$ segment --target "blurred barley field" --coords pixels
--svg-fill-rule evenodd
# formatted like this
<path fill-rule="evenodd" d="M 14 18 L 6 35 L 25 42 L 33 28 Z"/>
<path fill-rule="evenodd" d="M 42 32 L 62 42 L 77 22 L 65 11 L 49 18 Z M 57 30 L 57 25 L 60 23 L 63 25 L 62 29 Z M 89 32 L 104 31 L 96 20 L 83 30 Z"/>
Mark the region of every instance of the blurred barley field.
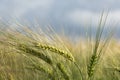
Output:
<path fill-rule="evenodd" d="M 112 37 L 113 35 L 113 30 L 109 31 L 107 36 L 103 38 L 102 38 L 104 27 L 100 21 L 100 23 L 95 34 L 95 39 L 90 36 L 92 35 L 89 30 L 88 35 L 88 37 L 78 40 L 75 42 L 71 41 L 67 36 L 59 35 L 56 34 L 52 29 L 48 29 L 47 33 L 41 30 L 43 29 L 40 29 L 37 31 L 32 30 L 24 26 L 20 29 L 6 28 L 6 25 L 1 25 L 0 32 L 0 80 L 120 80 L 120 41 Z"/>

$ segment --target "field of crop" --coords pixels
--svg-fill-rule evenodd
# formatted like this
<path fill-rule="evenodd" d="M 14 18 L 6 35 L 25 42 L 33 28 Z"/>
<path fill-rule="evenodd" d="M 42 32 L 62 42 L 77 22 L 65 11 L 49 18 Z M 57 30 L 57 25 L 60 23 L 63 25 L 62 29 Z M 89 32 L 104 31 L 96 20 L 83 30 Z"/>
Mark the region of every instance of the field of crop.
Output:
<path fill-rule="evenodd" d="M 71 41 L 67 36 L 59 35 L 56 34 L 52 29 L 48 29 L 47 33 L 41 30 L 35 31 L 30 29 L 26 27 L 19 29 L 6 28 L 6 24 L 1 24 L 0 33 L 0 80 L 120 80 L 120 45 L 119 40 L 112 38 L 113 34 L 114 31 L 110 31 L 106 37 L 102 37 L 102 32 L 103 34 L 104 27 L 101 22 L 100 20 L 100 23 L 97 29 L 95 34 L 95 38 L 94 38 L 90 36 L 92 35 L 90 31 L 88 31 L 88 37 L 78 40 L 75 42 Z M 18 25 L 21 26 L 23 25 Z"/>

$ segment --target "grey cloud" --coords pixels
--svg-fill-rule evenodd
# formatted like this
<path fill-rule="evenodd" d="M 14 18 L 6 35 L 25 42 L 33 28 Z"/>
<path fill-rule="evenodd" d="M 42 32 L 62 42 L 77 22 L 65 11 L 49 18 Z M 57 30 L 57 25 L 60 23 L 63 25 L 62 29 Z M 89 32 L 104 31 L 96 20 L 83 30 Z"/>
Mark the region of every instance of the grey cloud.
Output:
<path fill-rule="evenodd" d="M 120 9 L 120 4 L 119 6 L 120 0 L 0 0 L 0 16 L 4 17 L 9 16 L 13 16 L 17 17 L 15 16 L 22 17 L 32 17 L 37 16 L 41 19 L 43 19 L 40 21 L 50 21 L 50 23 L 59 23 L 70 22 L 68 21 L 70 20 L 66 19 L 66 16 L 70 14 L 72 14 L 70 13 L 76 10 L 83 11 L 87 11 L 88 13 L 91 12 L 93 13 L 98 12 L 98 13 L 100 12 L 104 9 L 109 9 L 110 7 L 111 11 L 115 11 L 115 10 L 119 11 Z M 67 21 L 65 20 L 69 20 Z"/>

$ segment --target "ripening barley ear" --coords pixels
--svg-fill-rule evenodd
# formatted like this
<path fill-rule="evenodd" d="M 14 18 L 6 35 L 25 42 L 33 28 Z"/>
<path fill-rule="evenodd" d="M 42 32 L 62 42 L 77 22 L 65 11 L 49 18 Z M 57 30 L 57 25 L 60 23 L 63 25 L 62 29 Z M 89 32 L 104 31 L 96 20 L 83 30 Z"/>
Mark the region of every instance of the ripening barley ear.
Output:
<path fill-rule="evenodd" d="M 40 43 L 36 43 L 35 47 L 38 47 L 40 49 L 47 50 L 58 54 L 64 57 L 66 58 L 64 59 L 67 59 L 73 62 L 75 62 L 74 57 L 69 53 L 65 51 L 52 46 L 46 45 L 44 45 Z"/>
<path fill-rule="evenodd" d="M 42 66 L 38 63 L 33 60 L 32 58 L 28 57 L 32 64 L 33 65 L 25 67 L 26 69 L 35 70 L 41 71 L 49 75 L 48 76 L 48 77 L 53 80 L 55 80 L 53 74 L 53 70 L 52 70 L 48 68 L 46 68 Z"/>
<path fill-rule="evenodd" d="M 88 79 L 92 79 L 91 78 L 93 75 L 94 69 L 98 59 L 97 54 L 97 53 L 99 46 L 100 41 L 102 32 L 103 32 L 103 27 L 100 25 L 102 25 L 102 21 L 103 13 L 100 20 L 100 22 L 99 27 L 98 27 L 96 35 L 96 39 L 95 37 L 96 40 L 93 51 L 93 53 L 89 61 L 89 63 L 87 67 Z"/>
<path fill-rule="evenodd" d="M 91 80 L 94 74 L 94 72 L 96 69 L 95 68 L 97 64 L 98 64 L 102 54 L 106 51 L 105 50 L 107 47 L 110 41 L 113 34 L 113 31 L 109 33 L 106 39 L 104 40 L 102 47 L 100 47 L 100 42 L 102 44 L 101 42 L 102 38 L 102 36 L 104 29 L 106 21 L 108 14 L 106 15 L 104 21 L 103 18 L 104 17 L 103 13 L 102 13 L 99 24 L 99 28 L 98 26 L 96 35 L 95 40 L 95 44 L 93 50 L 91 51 L 92 53 L 91 58 L 90 56 L 89 62 L 87 66 L 87 70 L 88 78 L 89 79 Z"/>
<path fill-rule="evenodd" d="M 17 47 L 19 50 L 32 55 L 41 59 L 51 65 L 53 64 L 52 60 L 50 59 L 52 58 L 50 58 L 46 55 L 37 50 L 33 48 L 28 45 L 24 44 L 19 44 Z"/>
<path fill-rule="evenodd" d="M 58 68 L 61 72 L 62 73 L 65 80 L 71 80 L 70 76 L 67 72 L 63 64 L 61 63 L 57 63 L 57 66 Z"/>
<path fill-rule="evenodd" d="M 52 52 L 57 53 L 62 56 L 66 58 L 64 59 L 67 59 L 74 63 L 74 64 L 78 69 L 81 76 L 81 80 L 83 80 L 83 78 L 81 70 L 79 66 L 72 55 L 69 53 L 55 47 L 47 45 L 43 45 L 40 43 L 35 43 L 35 47 L 38 47 L 39 49 L 48 50 Z"/>
<path fill-rule="evenodd" d="M 96 66 L 98 59 L 97 61 L 98 57 L 96 55 L 92 55 L 91 59 L 90 57 L 90 62 L 88 66 L 88 76 L 91 77 L 92 77 L 94 69 L 95 69 L 95 64 Z"/>

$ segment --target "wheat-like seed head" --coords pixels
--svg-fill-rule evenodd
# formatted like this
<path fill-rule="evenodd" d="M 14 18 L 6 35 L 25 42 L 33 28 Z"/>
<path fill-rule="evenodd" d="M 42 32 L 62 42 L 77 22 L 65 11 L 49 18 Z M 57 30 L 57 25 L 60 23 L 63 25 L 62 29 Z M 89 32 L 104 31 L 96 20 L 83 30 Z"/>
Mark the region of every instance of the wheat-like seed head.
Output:
<path fill-rule="evenodd" d="M 67 72 L 63 64 L 62 63 L 58 63 L 57 66 L 62 73 L 64 78 L 66 79 L 64 80 L 70 80 L 70 77 Z"/>
<path fill-rule="evenodd" d="M 90 60 L 90 62 L 88 66 L 88 75 L 90 78 L 93 74 L 95 67 L 96 63 L 97 65 L 98 58 L 96 54 L 93 54 Z"/>
<path fill-rule="evenodd" d="M 49 57 L 37 50 L 31 47 L 24 44 L 20 44 L 16 47 L 18 47 L 18 49 L 26 53 L 28 53 L 32 55 L 41 59 L 51 65 L 52 65 L 52 61 Z"/>
<path fill-rule="evenodd" d="M 33 65 L 32 63 L 32 66 L 27 66 L 26 69 L 31 69 L 41 71 L 45 73 L 47 73 L 50 78 L 53 78 L 53 71 L 38 64 L 33 62 L 32 60 Z"/>
<path fill-rule="evenodd" d="M 36 47 L 46 50 L 48 50 L 52 52 L 57 53 L 61 55 L 67 59 L 73 62 L 75 61 L 73 56 L 67 52 L 65 51 L 52 46 L 46 45 L 44 45 L 40 43 L 39 42 L 36 46 Z"/>

